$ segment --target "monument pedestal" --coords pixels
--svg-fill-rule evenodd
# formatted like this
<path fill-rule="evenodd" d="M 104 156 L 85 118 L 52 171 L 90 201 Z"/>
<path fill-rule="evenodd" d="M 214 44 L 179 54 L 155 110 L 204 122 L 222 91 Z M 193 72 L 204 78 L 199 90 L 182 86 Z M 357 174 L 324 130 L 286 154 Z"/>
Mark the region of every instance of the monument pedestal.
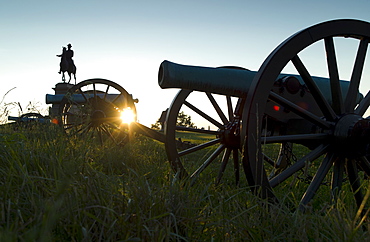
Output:
<path fill-rule="evenodd" d="M 55 94 L 61 94 L 65 95 L 68 91 L 70 88 L 74 86 L 73 84 L 65 83 L 57 83 L 53 89 L 55 92 Z M 52 106 L 49 110 L 49 116 L 51 117 L 55 117 L 59 115 L 59 104 L 52 104 Z"/>

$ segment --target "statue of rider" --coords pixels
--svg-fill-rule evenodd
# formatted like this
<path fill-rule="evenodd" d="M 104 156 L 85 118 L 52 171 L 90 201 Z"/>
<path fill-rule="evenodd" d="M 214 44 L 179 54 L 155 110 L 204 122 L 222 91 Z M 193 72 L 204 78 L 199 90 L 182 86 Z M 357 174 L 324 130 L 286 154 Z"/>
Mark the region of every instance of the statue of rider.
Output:
<path fill-rule="evenodd" d="M 58 72 L 60 75 L 63 70 L 63 68 L 64 62 L 68 61 L 66 59 L 66 47 L 62 47 L 62 54 L 58 55 L 55 56 L 60 57 L 61 57 L 60 66 L 59 72 Z M 68 65 L 68 62 L 67 63 Z"/>
<path fill-rule="evenodd" d="M 70 66 L 74 66 L 74 62 L 72 58 L 74 55 L 74 51 L 70 48 L 72 48 L 72 46 L 70 43 L 67 45 L 68 49 L 66 52 L 66 59 L 69 65 Z"/>

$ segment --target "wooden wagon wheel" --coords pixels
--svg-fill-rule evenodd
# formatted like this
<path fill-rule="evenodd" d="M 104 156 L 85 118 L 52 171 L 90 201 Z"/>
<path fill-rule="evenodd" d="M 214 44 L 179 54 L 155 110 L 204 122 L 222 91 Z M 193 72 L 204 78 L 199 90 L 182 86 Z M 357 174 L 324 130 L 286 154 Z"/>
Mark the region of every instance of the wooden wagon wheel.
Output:
<path fill-rule="evenodd" d="M 362 21 L 352 20 L 334 20 L 313 26 L 299 32 L 287 39 L 272 52 L 265 61 L 253 81 L 249 91 L 243 115 L 243 130 L 247 135 L 243 157 L 243 165 L 249 183 L 255 192 L 264 198 L 268 198 L 275 201 L 279 200 L 278 189 L 283 189 L 286 184 L 292 184 L 294 178 L 300 176 L 311 163 L 314 176 L 304 178 L 309 183 L 300 196 L 299 206 L 303 209 L 312 202 L 315 194 L 326 189 L 321 185 L 329 182 L 330 186 L 328 197 L 335 197 L 344 185 L 344 181 L 348 180 L 358 207 L 362 203 L 364 196 L 362 184 L 366 182 L 361 174 L 370 175 L 369 151 L 370 135 L 370 121 L 365 115 L 370 103 L 370 92 L 361 100 L 358 93 L 365 61 L 370 34 L 370 24 Z M 262 155 L 265 145 L 287 141 L 297 146 L 303 145 L 309 149 L 288 168 L 272 178 L 267 178 L 268 169 L 263 162 Z M 326 91 L 316 83 L 300 57 L 301 53 L 315 43 L 323 43 L 329 80 Z M 344 41 L 358 42 L 357 52 L 347 93 L 342 91 L 344 83 L 339 80 L 339 68 L 336 55 L 337 44 Z M 300 100 L 311 97 L 316 104 L 314 108 L 305 107 L 285 92 L 281 92 L 276 81 L 281 73 L 289 65 L 295 69 L 301 79 L 301 91 L 304 96 Z M 289 134 L 282 135 L 278 132 L 266 132 L 264 120 L 266 116 L 272 115 L 272 109 L 274 105 L 280 107 L 286 114 L 290 114 L 301 120 L 303 129 L 297 129 Z M 291 123 L 286 123 L 286 129 L 294 128 Z M 326 180 L 330 172 L 332 177 Z"/>
<path fill-rule="evenodd" d="M 172 168 L 180 178 L 190 177 L 193 181 L 201 175 L 217 174 L 216 183 L 219 183 L 225 171 L 226 166 L 230 158 L 233 160 L 234 171 L 236 179 L 236 183 L 239 183 L 239 156 L 240 151 L 239 124 L 239 120 L 238 115 L 234 115 L 235 107 L 237 102 L 236 98 L 208 93 L 185 90 L 180 90 L 174 99 L 168 111 L 165 126 L 165 146 L 168 158 Z M 196 121 L 204 127 L 187 127 L 181 126 L 177 123 L 178 115 L 182 113 L 190 115 L 193 122 L 195 117 L 199 117 Z M 195 105 L 197 103 L 202 105 Z"/>
<path fill-rule="evenodd" d="M 88 139 L 95 140 L 101 143 L 110 142 L 109 144 L 123 144 L 129 140 L 129 134 L 128 125 L 122 122 L 121 115 L 124 110 L 130 109 L 135 117 L 136 122 L 136 109 L 131 95 L 126 90 L 116 83 L 105 79 L 90 79 L 81 82 L 71 88 L 64 97 L 60 105 L 61 122 L 60 123 L 67 134 L 83 136 Z"/>

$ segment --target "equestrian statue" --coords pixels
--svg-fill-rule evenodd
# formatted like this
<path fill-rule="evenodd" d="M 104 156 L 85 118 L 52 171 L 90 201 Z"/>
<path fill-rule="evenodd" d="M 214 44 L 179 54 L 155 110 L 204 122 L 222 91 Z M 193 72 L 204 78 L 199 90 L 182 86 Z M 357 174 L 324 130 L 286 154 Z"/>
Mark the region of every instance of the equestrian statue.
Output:
<path fill-rule="evenodd" d="M 71 49 L 72 45 L 70 44 L 67 45 L 68 49 L 68 51 L 66 47 L 62 47 L 62 54 L 58 55 L 57 56 L 57 57 L 61 57 L 60 68 L 59 72 L 57 73 L 61 74 L 62 72 L 62 81 L 65 82 L 66 82 L 65 77 L 65 72 L 67 72 L 69 76 L 69 80 L 68 83 L 70 83 L 71 79 L 71 74 L 73 74 L 75 82 L 76 85 L 76 67 L 72 58 L 74 55 L 74 51 Z"/>

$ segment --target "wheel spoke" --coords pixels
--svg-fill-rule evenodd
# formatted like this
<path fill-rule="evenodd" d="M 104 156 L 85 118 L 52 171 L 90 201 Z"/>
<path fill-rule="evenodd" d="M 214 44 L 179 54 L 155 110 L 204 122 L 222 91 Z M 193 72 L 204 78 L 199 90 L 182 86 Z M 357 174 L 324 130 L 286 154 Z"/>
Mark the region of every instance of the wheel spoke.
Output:
<path fill-rule="evenodd" d="M 105 125 L 112 129 L 119 131 L 121 130 L 117 124 L 113 122 L 105 122 Z"/>
<path fill-rule="evenodd" d="M 228 114 L 230 122 L 232 120 L 233 120 L 234 113 L 232 103 L 231 98 L 230 96 L 226 96 L 227 105 L 228 109 Z"/>
<path fill-rule="evenodd" d="M 101 124 L 100 127 L 103 132 L 110 138 L 113 140 L 114 140 L 114 138 L 112 132 L 111 133 L 109 126 L 108 128 L 106 124 Z"/>
<path fill-rule="evenodd" d="M 333 164 L 333 159 L 335 158 L 333 153 L 329 153 L 325 158 L 321 164 L 312 180 L 312 181 L 307 189 L 300 202 L 300 208 L 304 210 L 304 206 L 308 204 L 312 199 L 316 193 L 316 192 L 322 183 Z"/>
<path fill-rule="evenodd" d="M 97 97 L 97 93 L 96 90 L 95 81 L 93 84 L 93 96 L 96 100 Z"/>
<path fill-rule="evenodd" d="M 337 200 L 337 198 L 342 187 L 344 171 L 344 159 L 342 158 L 336 157 L 336 159 L 334 159 L 333 173 L 332 177 L 331 186 L 332 198 L 335 203 Z"/>
<path fill-rule="evenodd" d="M 357 114 L 361 116 L 363 116 L 367 110 L 370 105 L 370 90 L 366 95 L 361 101 L 355 111 L 355 114 Z"/>
<path fill-rule="evenodd" d="M 273 92 L 270 92 L 269 98 L 275 102 L 283 106 L 296 114 L 313 123 L 321 127 L 326 129 L 330 128 L 330 124 L 326 121 L 325 120 L 302 108 L 286 99 L 279 95 Z"/>
<path fill-rule="evenodd" d="M 113 104 L 122 96 L 122 93 L 121 93 L 115 97 L 113 101 L 109 102 Z"/>
<path fill-rule="evenodd" d="M 328 145 L 324 145 L 322 144 L 320 145 L 305 156 L 299 160 L 291 166 L 283 171 L 272 179 L 270 181 L 270 187 L 274 187 L 278 185 L 282 182 L 304 167 L 307 162 L 310 162 L 318 158 L 326 152 L 328 148 Z"/>
<path fill-rule="evenodd" d="M 74 95 L 76 94 L 72 94 L 69 96 L 65 96 L 66 99 L 67 97 L 67 104 L 65 105 L 69 105 L 64 107 L 65 108 L 66 108 L 70 109 L 72 105 L 76 106 L 77 107 L 81 107 L 82 105 L 82 104 L 77 102 L 75 97 L 74 99 L 73 96 Z M 85 95 L 78 94 L 81 95 L 85 100 L 85 102 L 87 102 L 89 101 L 85 99 L 87 99 Z"/>
<path fill-rule="evenodd" d="M 222 159 L 221 164 L 219 171 L 218 176 L 216 180 L 216 185 L 218 185 L 219 184 L 221 180 L 227 165 L 231 153 L 231 149 L 229 148 L 227 148 L 227 150 L 226 148 Z"/>
<path fill-rule="evenodd" d="M 77 135 L 77 134 L 81 137 L 82 137 L 86 140 L 91 140 L 94 135 L 93 129 L 95 129 L 91 126 L 89 125 L 87 126 L 78 133 L 76 132 L 72 133 L 71 136 Z"/>
<path fill-rule="evenodd" d="M 126 138 L 128 136 L 123 137 L 121 135 L 124 131 L 121 130 L 116 126 L 112 124 L 108 123 L 107 124 L 103 124 L 102 123 L 101 128 L 108 137 L 117 145 L 121 144 Z M 111 129 L 113 129 L 113 132 L 118 132 L 117 137 L 111 132 Z M 118 137 L 122 137 L 122 139 L 123 140 L 118 140 Z"/>
<path fill-rule="evenodd" d="M 358 172 L 356 162 L 355 160 L 347 160 L 346 164 L 348 177 L 351 185 L 352 191 L 354 194 L 357 206 L 360 207 L 361 204 L 363 199 L 363 195 L 361 191 L 361 186 L 360 179 L 358 175 Z"/>
<path fill-rule="evenodd" d="M 221 144 L 201 166 L 191 175 L 192 181 L 193 184 L 195 178 L 199 177 L 200 173 L 214 161 L 221 152 L 225 149 L 225 145 Z"/>
<path fill-rule="evenodd" d="M 356 103 L 358 95 L 359 86 L 365 61 L 366 53 L 369 40 L 367 39 L 362 39 L 360 42 L 354 66 L 348 91 L 346 97 L 344 105 L 345 105 L 345 111 L 347 112 L 351 112 L 354 108 L 356 105 Z"/>
<path fill-rule="evenodd" d="M 333 109 L 337 114 L 341 114 L 344 112 L 343 99 L 340 85 L 338 68 L 337 63 L 335 50 L 334 45 L 333 37 L 328 37 L 324 39 L 325 44 L 325 48 L 327 56 L 328 71 L 329 73 L 331 90 L 332 98 L 332 105 Z"/>
<path fill-rule="evenodd" d="M 185 150 L 178 153 L 179 156 L 183 156 L 200 150 L 211 146 L 216 144 L 220 143 L 220 139 L 214 139 L 214 140 L 198 145 Z"/>
<path fill-rule="evenodd" d="M 246 99 L 244 98 L 239 98 L 235 108 L 234 114 L 237 118 L 241 118 L 243 112 L 244 106 Z"/>
<path fill-rule="evenodd" d="M 369 178 L 370 176 L 370 162 L 367 157 L 363 156 L 359 158 L 359 165 L 361 169 L 361 171 L 362 169 Z"/>
<path fill-rule="evenodd" d="M 233 149 L 233 153 L 234 169 L 234 173 L 236 181 L 236 185 L 238 186 L 240 181 L 240 176 L 239 159 L 239 150 L 237 149 Z"/>
<path fill-rule="evenodd" d="M 211 93 L 209 93 L 207 92 L 206 94 L 208 98 L 212 104 L 220 118 L 225 125 L 226 123 L 227 125 L 228 121 L 225 115 L 214 98 Z"/>
<path fill-rule="evenodd" d="M 82 125 L 86 123 L 84 122 L 74 123 L 74 122 L 72 123 L 64 123 L 63 126 L 64 130 L 66 130 L 66 131 L 70 129 L 73 129 L 74 128 Z"/>
<path fill-rule="evenodd" d="M 100 128 L 102 127 L 97 126 L 99 127 L 95 127 L 95 131 L 96 131 L 99 138 L 99 141 L 102 146 L 104 143 L 102 134 L 104 131 Z"/>
<path fill-rule="evenodd" d="M 93 139 L 95 136 L 95 131 L 96 127 L 90 126 L 89 128 L 82 131 L 79 135 L 82 136 L 88 140 Z"/>
<path fill-rule="evenodd" d="M 73 136 L 79 133 L 81 134 L 79 135 L 83 135 L 90 131 L 90 130 L 92 126 L 92 125 L 93 124 L 89 123 L 85 126 L 83 126 L 79 129 L 73 132 L 69 135 Z"/>
<path fill-rule="evenodd" d="M 66 130 L 74 128 L 80 126 L 86 125 L 88 122 L 85 121 L 87 120 L 80 120 L 80 122 L 64 123 L 63 124 L 63 128 Z"/>
<path fill-rule="evenodd" d="M 114 140 L 114 137 L 113 132 L 118 132 L 122 131 L 115 125 L 110 123 L 106 123 L 101 125 L 103 129 L 104 126 L 104 129 L 109 136 L 110 137 Z"/>
<path fill-rule="evenodd" d="M 265 137 L 261 137 L 261 143 L 265 144 L 274 143 L 293 142 L 305 141 L 310 140 L 323 140 L 327 138 L 328 136 L 329 135 L 322 133 L 318 133 L 320 134 L 305 134 L 289 135 L 275 136 Z"/>
<path fill-rule="evenodd" d="M 325 117 L 329 120 L 331 121 L 335 119 L 336 115 L 334 111 L 322 94 L 322 93 L 303 64 L 297 55 L 291 59 L 292 62 L 310 91 Z"/>
<path fill-rule="evenodd" d="M 197 108 L 188 102 L 186 101 L 184 101 L 184 104 L 195 112 L 197 113 L 204 118 L 219 128 L 222 128 L 223 126 L 222 124 L 218 122 L 214 119 Z"/>
<path fill-rule="evenodd" d="M 88 99 L 85 95 L 81 88 L 78 88 L 78 92 L 74 92 L 80 94 L 81 94 L 87 103 L 88 101 Z M 71 99 L 73 99 L 72 97 Z"/>
<path fill-rule="evenodd" d="M 269 176 L 270 180 L 271 179 L 280 173 L 284 170 L 291 164 L 290 160 L 292 155 L 293 143 L 289 142 L 285 142 L 283 143 L 282 143 L 278 154 L 278 158 L 275 160 L 273 160 L 266 156 L 265 155 L 264 160 L 271 164 L 272 167 L 273 165 L 273 169 Z"/>
<path fill-rule="evenodd" d="M 110 87 L 110 85 L 107 85 L 106 92 L 105 90 L 103 100 L 106 101 L 106 96 L 107 98 L 108 91 Z"/>

